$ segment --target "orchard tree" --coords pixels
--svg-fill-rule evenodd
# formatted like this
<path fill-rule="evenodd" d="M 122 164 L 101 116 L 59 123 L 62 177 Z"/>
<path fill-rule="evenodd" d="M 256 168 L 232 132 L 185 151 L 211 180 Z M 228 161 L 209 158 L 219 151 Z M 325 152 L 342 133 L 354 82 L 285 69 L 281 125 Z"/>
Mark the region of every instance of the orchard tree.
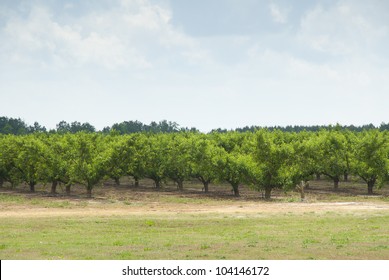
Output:
<path fill-rule="evenodd" d="M 6 159 L 6 153 L 7 155 L 6 146 L 6 138 L 1 135 L 0 136 L 0 188 L 3 187 L 4 182 L 7 181 L 8 181 L 8 171 L 9 167 L 7 166 Z"/>
<path fill-rule="evenodd" d="M 295 140 L 291 143 L 293 151 L 292 157 L 290 158 L 288 164 L 293 166 L 296 170 L 293 181 L 297 183 L 301 181 L 307 181 L 311 179 L 313 175 L 319 173 L 319 165 L 318 163 L 319 151 L 317 148 L 317 141 L 318 137 L 316 133 L 306 132 L 301 132 L 295 135 Z"/>
<path fill-rule="evenodd" d="M 213 133 L 209 135 L 210 139 L 218 146 L 223 148 L 226 152 L 230 153 L 236 150 L 237 151 L 239 150 L 244 146 L 247 139 L 246 139 L 249 134 L 245 133 L 232 132 L 222 133 L 213 132 Z"/>
<path fill-rule="evenodd" d="M 71 155 L 72 147 L 69 146 L 66 138 L 70 137 L 72 136 L 64 136 L 56 134 L 53 134 L 49 136 L 43 136 L 40 138 L 44 146 L 44 158 L 46 162 L 47 167 L 43 174 L 45 182 L 51 183 L 51 193 L 54 194 L 57 192 L 57 188 L 58 184 L 63 183 L 66 188 L 66 192 L 69 196 L 70 192 L 70 186 L 72 185 L 71 176 L 69 172 L 69 167 L 71 164 Z"/>
<path fill-rule="evenodd" d="M 191 167 L 192 177 L 196 178 L 202 182 L 204 186 L 204 191 L 206 194 L 209 190 L 209 184 L 214 181 L 218 178 L 218 171 L 217 173 L 218 161 L 221 156 L 225 154 L 224 149 L 217 146 L 213 141 L 202 136 L 195 135 L 192 139 L 191 160 Z"/>
<path fill-rule="evenodd" d="M 127 166 L 127 174 L 133 177 L 135 182 L 135 187 L 138 187 L 140 179 L 145 178 L 147 173 L 146 171 L 148 159 L 146 157 L 148 149 L 149 150 L 150 142 L 148 138 L 145 134 L 141 134 L 137 133 L 138 134 L 133 134 L 126 138 L 125 145 L 126 154 L 129 156 L 126 158 Z"/>
<path fill-rule="evenodd" d="M 349 174 L 351 173 L 351 165 L 352 155 L 355 144 L 355 132 L 351 132 L 350 130 L 349 130 L 342 131 L 342 132 L 346 140 L 345 142 L 346 150 L 345 157 L 346 155 L 346 163 L 347 167 L 344 173 L 344 181 L 348 181 Z"/>
<path fill-rule="evenodd" d="M 105 171 L 106 169 L 106 175 L 110 178 L 114 180 L 116 185 L 120 185 L 120 178 L 128 174 L 129 163 L 132 159 L 131 150 L 127 148 L 127 141 L 128 137 L 126 136 L 109 135 L 104 138 L 104 144 L 106 148 L 107 156 Z"/>
<path fill-rule="evenodd" d="M 166 158 L 168 151 L 168 140 L 166 134 L 155 134 L 149 136 L 143 146 L 141 155 L 143 156 L 144 161 L 145 173 L 145 177 L 153 180 L 157 189 L 160 189 L 162 183 L 166 177 Z"/>
<path fill-rule="evenodd" d="M 333 180 L 334 184 L 334 189 L 338 189 L 340 180 L 341 178 L 349 168 L 349 151 L 347 147 L 348 142 L 345 136 L 342 132 L 335 130 L 331 130 L 329 131 L 321 131 L 318 136 L 318 143 L 317 143 L 319 154 L 318 164 L 320 167 L 319 173 L 323 174 Z"/>
<path fill-rule="evenodd" d="M 243 183 L 247 182 L 248 178 L 253 176 L 249 173 L 252 171 L 251 158 L 244 154 L 236 152 L 228 153 L 225 150 L 222 155 L 218 155 L 217 159 L 217 163 L 218 167 L 217 169 L 219 176 L 219 181 L 225 181 L 229 183 L 232 187 L 233 192 L 236 197 L 240 196 L 239 186 Z"/>
<path fill-rule="evenodd" d="M 183 185 L 184 181 L 190 178 L 191 172 L 191 143 L 189 134 L 179 133 L 181 134 L 173 134 L 167 135 L 167 142 L 166 144 L 167 152 L 165 156 L 165 160 L 163 163 L 166 176 L 172 180 L 177 184 L 179 190 L 183 190 Z"/>
<path fill-rule="evenodd" d="M 3 187 L 4 182 L 7 181 L 8 173 L 8 172 L 4 159 L 4 153 L 2 140 L 0 137 L 0 188 Z"/>
<path fill-rule="evenodd" d="M 26 136 L 20 137 L 15 138 L 15 143 L 17 151 L 17 154 L 14 160 L 14 163 L 19 175 L 21 180 L 29 185 L 31 192 L 35 192 L 35 186 L 38 182 L 43 181 L 44 175 L 45 170 L 47 170 L 47 163 L 44 152 L 45 148 L 41 141 L 34 135 L 30 135 Z"/>
<path fill-rule="evenodd" d="M 251 180 L 254 188 L 258 190 L 265 190 L 265 199 L 271 199 L 271 191 L 275 188 L 281 188 L 291 183 L 291 178 L 289 173 L 287 164 L 293 153 L 292 148 L 285 137 L 282 132 L 279 131 L 269 132 L 265 130 L 256 131 L 254 148 L 252 156 L 256 166 L 254 175 Z"/>
<path fill-rule="evenodd" d="M 2 187 L 4 182 L 10 182 L 13 188 L 17 184 L 20 179 L 18 175 L 18 172 L 15 165 L 15 159 L 17 158 L 18 152 L 16 145 L 16 136 L 8 135 L 4 136 L 0 135 L 0 187 Z"/>
<path fill-rule="evenodd" d="M 388 161 L 388 157 L 389 153 L 388 148 L 388 134 L 385 132 L 381 132 L 377 130 L 371 130 L 360 133 L 355 139 L 355 146 L 353 152 L 353 157 L 351 161 L 351 168 L 353 172 L 366 182 L 368 189 L 368 194 L 373 194 L 373 188 L 377 183 L 379 188 L 383 185 L 388 173 L 389 168 Z"/>
<path fill-rule="evenodd" d="M 305 187 L 309 185 L 309 181 L 313 175 L 318 173 L 318 167 L 317 160 L 318 156 L 317 141 L 317 135 L 312 133 L 306 132 L 301 132 L 297 134 L 294 132 L 294 139 L 289 144 L 290 146 L 289 151 L 290 153 L 287 159 L 283 168 L 284 175 L 286 179 L 284 188 L 296 190 L 300 193 L 302 202 L 305 198 Z"/>
<path fill-rule="evenodd" d="M 76 133 L 76 134 L 68 136 L 71 144 L 71 154 L 69 160 L 70 177 L 73 182 L 78 182 L 86 187 L 88 197 L 92 197 L 92 189 L 102 180 L 106 173 L 105 169 L 108 155 L 101 135 L 96 134 Z"/>

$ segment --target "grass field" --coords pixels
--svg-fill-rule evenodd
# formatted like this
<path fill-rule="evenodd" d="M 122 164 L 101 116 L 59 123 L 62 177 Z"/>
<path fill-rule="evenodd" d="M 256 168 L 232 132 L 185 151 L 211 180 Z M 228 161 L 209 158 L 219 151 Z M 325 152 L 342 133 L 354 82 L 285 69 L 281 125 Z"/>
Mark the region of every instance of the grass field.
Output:
<path fill-rule="evenodd" d="M 308 202 L 300 203 L 296 194 L 276 194 L 277 198 L 269 202 L 251 197 L 234 198 L 227 193 L 206 195 L 196 192 L 195 186 L 182 192 L 167 189 L 161 193 L 146 187 L 138 189 L 110 186 L 97 190 L 94 199 L 84 199 L 81 189 L 69 198 L 61 196 L 49 197 L 44 193 L 30 194 L 21 190 L 0 189 L 0 259 L 304 259 L 389 259 L 389 201 L 385 194 L 386 189 L 380 190 L 381 194 L 371 197 L 361 195 L 356 191 L 351 194 L 349 188 L 343 192 L 327 193 L 327 182 L 320 182 L 313 186 L 307 196 Z"/>

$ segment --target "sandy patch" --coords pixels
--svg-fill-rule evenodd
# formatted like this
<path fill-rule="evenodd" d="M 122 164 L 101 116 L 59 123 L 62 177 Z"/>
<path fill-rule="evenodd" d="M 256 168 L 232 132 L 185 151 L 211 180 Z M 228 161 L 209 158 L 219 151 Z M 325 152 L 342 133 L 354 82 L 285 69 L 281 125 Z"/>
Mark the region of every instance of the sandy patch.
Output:
<path fill-rule="evenodd" d="M 223 214 L 231 214 L 235 213 L 242 214 L 256 214 L 267 213 L 271 214 L 282 213 L 300 213 L 311 212 L 318 213 L 329 212 L 344 213 L 381 212 L 389 212 L 389 204 L 385 203 L 343 202 L 309 203 L 287 203 L 261 202 L 257 203 L 249 202 L 223 205 L 210 205 L 159 203 L 152 203 L 140 206 L 116 205 L 108 205 L 94 203 L 85 207 L 65 208 L 48 208 L 21 206 L 19 205 L 10 206 L 0 209 L 0 218 L 11 217 L 69 217 L 73 216 L 78 217 L 109 216 L 144 215 L 168 215 L 184 213 L 189 214 L 214 213 Z"/>

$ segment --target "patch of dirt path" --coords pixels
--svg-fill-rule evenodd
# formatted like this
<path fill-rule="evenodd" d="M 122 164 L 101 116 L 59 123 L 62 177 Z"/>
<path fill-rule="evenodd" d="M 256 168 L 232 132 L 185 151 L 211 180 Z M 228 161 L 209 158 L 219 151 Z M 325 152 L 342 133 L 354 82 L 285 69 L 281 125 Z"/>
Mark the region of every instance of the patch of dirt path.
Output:
<path fill-rule="evenodd" d="M 156 215 L 188 214 L 214 213 L 221 214 L 263 214 L 294 213 L 304 213 L 308 212 L 321 213 L 329 212 L 344 213 L 348 213 L 385 212 L 389 212 L 389 203 L 351 202 L 292 203 L 260 202 L 261 203 L 244 202 L 224 205 L 188 204 L 156 203 L 152 203 L 140 206 L 116 205 L 106 205 L 98 203 L 94 203 L 85 207 L 65 208 L 53 208 L 33 207 L 17 205 L 0 208 L 0 218 L 13 217 L 29 217 L 33 218 L 46 217 L 90 217 L 99 216 Z"/>

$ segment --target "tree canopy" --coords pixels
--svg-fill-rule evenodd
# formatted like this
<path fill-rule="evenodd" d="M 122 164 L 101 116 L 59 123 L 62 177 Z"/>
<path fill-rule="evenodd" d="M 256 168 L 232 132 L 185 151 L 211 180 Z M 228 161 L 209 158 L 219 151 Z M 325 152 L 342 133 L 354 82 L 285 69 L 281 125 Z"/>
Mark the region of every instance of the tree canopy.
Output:
<path fill-rule="evenodd" d="M 54 129 L 48 129 L 37 122 L 32 125 L 28 125 L 21 118 L 9 118 L 4 116 L 0 118 L 0 134 L 4 134 L 21 135 L 44 132 L 57 133 L 98 132 L 105 134 L 116 133 L 121 135 L 146 132 L 151 133 L 175 133 L 186 132 L 199 133 L 198 129 L 194 127 L 181 127 L 177 122 L 164 120 L 158 122 L 153 121 L 149 124 L 145 124 L 137 120 L 132 120 L 115 123 L 111 126 L 104 127 L 101 131 L 97 130 L 93 125 L 87 122 L 82 123 L 78 121 L 69 123 L 64 120 L 60 121 Z M 253 132 L 264 129 L 270 131 L 295 132 L 299 133 L 304 131 L 313 132 L 318 132 L 322 130 L 338 130 L 356 132 L 360 132 L 370 130 L 389 131 L 389 123 L 382 123 L 378 126 L 371 124 L 357 126 L 353 125 L 313 125 L 261 126 L 254 125 L 230 130 L 222 128 L 215 128 L 210 133 L 224 134 L 234 132 L 242 133 L 247 132 Z"/>
<path fill-rule="evenodd" d="M 92 196 L 92 189 L 105 179 L 112 178 L 118 185 L 122 176 L 131 176 L 135 182 L 135 186 L 139 185 L 139 180 L 146 178 L 153 180 L 156 188 L 160 189 L 167 180 L 175 181 L 179 190 L 184 190 L 184 181 L 198 179 L 204 186 L 204 192 L 208 192 L 209 184 L 224 182 L 231 185 L 234 195 L 239 196 L 242 184 L 265 193 L 265 198 L 269 200 L 273 189 L 291 190 L 299 183 L 308 181 L 316 174 L 322 174 L 333 180 L 336 188 L 343 179 L 343 175 L 349 174 L 359 178 L 367 184 L 367 193 L 372 194 L 375 187 L 381 187 L 388 178 L 389 168 L 389 133 L 376 129 L 354 132 L 339 128 L 314 132 L 291 132 L 263 129 L 251 132 L 204 133 L 185 131 L 168 132 L 164 133 L 140 132 L 123 135 L 114 130 L 107 134 L 90 131 L 79 131 L 71 132 L 72 127 L 83 127 L 80 123 L 69 124 L 62 122 L 60 126 L 64 131 L 60 133 L 41 132 L 20 135 L 0 134 L 0 186 L 7 182 L 14 186 L 21 182 L 26 183 L 33 192 L 37 183 L 51 183 L 52 193 L 56 193 L 56 184 L 64 183 L 69 194 L 71 185 L 78 183 L 85 186 L 88 196 Z M 167 127 L 175 126 L 166 122 Z"/>

